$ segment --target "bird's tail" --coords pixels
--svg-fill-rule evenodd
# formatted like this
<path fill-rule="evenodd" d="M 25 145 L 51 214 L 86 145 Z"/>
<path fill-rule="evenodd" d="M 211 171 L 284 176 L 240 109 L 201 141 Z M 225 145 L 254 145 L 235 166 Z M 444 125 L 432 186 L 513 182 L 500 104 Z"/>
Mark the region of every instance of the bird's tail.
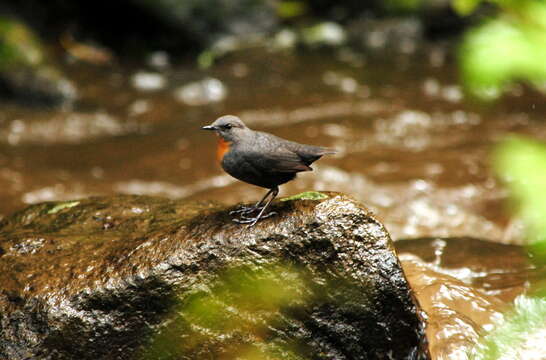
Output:
<path fill-rule="evenodd" d="M 300 145 L 299 149 L 295 152 L 308 167 L 312 163 L 317 160 L 324 155 L 330 154 L 334 154 L 337 152 L 336 150 L 324 147 L 304 145 Z"/>
<path fill-rule="evenodd" d="M 330 148 L 322 147 L 320 147 L 319 153 L 317 155 L 323 156 L 324 155 L 336 154 L 338 151 L 334 149 Z"/>

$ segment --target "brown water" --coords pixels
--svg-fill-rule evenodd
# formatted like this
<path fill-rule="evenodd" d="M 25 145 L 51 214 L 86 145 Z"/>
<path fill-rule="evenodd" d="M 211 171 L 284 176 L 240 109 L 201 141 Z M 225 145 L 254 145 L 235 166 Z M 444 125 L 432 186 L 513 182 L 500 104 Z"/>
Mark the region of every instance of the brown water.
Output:
<path fill-rule="evenodd" d="M 427 337 L 432 358 L 438 360 L 465 360 L 480 336 L 494 329 L 496 324 L 504 319 L 505 314 L 518 295 L 525 294 L 546 276 L 546 267 L 536 269 L 529 263 L 525 247 L 501 244 L 470 238 L 431 238 L 402 241 L 396 242 L 396 248 L 405 273 L 419 302 L 427 317 Z M 543 345 L 540 341 L 537 345 L 527 347 L 525 354 L 517 358 L 523 359 L 544 359 Z"/>
<path fill-rule="evenodd" d="M 340 153 L 322 159 L 314 165 L 315 172 L 302 174 L 294 181 L 281 187 L 282 197 L 311 189 L 344 192 L 360 200 L 374 211 L 396 239 L 429 236 L 471 236 L 503 243 L 522 243 L 521 223 L 507 215 L 503 208 L 506 192 L 492 174 L 490 160 L 492 146 L 512 131 L 546 140 L 546 103 L 543 96 L 520 86 L 514 87 L 506 97 L 491 106 L 466 100 L 457 80 L 455 68 L 442 48 L 438 48 L 421 56 L 393 56 L 375 60 L 344 51 L 336 55 L 297 56 L 260 50 L 251 50 L 228 56 L 207 72 L 199 71 L 192 65 L 177 65 L 161 71 L 166 87 L 153 91 L 138 90 L 132 84 L 132 76 L 147 67 L 93 67 L 85 65 L 71 65 L 66 69 L 78 85 L 81 95 L 79 102 L 69 109 L 43 110 L 4 104 L 0 113 L 0 214 L 6 215 L 31 203 L 115 193 L 137 193 L 177 198 L 212 199 L 228 203 L 257 201 L 266 190 L 233 180 L 215 163 L 216 138 L 198 129 L 224 114 L 238 114 L 249 126 L 296 141 L 336 148 Z M 449 320 L 471 317 L 479 333 L 479 325 L 488 324 L 513 298 L 493 297 L 478 286 L 469 292 L 462 292 L 456 282 L 462 280 L 451 275 L 456 284 L 447 294 L 459 296 L 458 306 L 467 306 Z M 203 105 L 188 105 L 175 98 L 177 87 L 207 77 L 218 78 L 228 90 L 224 100 Z M 438 283 L 450 283 L 444 276 L 407 259 L 403 263 L 412 280 L 414 288 L 433 276 Z M 476 338 L 460 337 L 468 326 L 464 321 L 448 331 L 461 341 L 449 342 L 452 349 L 443 358 L 464 358 L 461 349 Z M 441 321 L 434 324 L 440 337 L 448 328 Z M 523 279 L 515 285 L 514 295 L 524 291 Z M 479 264 L 480 255 L 477 251 L 472 258 Z M 484 304 L 482 310 L 474 311 L 477 303 Z M 462 263 L 461 270 L 471 268 Z"/>

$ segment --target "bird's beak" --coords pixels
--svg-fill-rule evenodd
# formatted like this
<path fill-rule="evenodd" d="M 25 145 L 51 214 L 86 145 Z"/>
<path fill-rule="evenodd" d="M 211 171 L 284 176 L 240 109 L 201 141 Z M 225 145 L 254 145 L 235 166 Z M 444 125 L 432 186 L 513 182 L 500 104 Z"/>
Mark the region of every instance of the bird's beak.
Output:
<path fill-rule="evenodd" d="M 209 125 L 207 126 L 205 126 L 200 129 L 205 130 L 211 130 L 213 131 L 217 129 L 215 126 Z"/>

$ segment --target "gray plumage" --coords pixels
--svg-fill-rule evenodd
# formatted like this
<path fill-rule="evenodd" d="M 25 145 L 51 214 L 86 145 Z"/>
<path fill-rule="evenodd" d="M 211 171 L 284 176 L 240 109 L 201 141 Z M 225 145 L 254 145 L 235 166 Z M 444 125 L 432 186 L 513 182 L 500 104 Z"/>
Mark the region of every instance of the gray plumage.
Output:
<path fill-rule="evenodd" d="M 251 130 L 237 117 L 228 115 L 219 118 L 211 125 L 224 140 L 231 143 L 229 150 L 222 159 L 221 164 L 225 171 L 232 176 L 248 183 L 270 189 L 294 179 L 298 172 L 307 171 L 312 171 L 310 165 L 324 155 L 329 154 L 335 154 L 334 150 L 322 147 L 302 144 L 284 139 L 268 133 Z"/>
<path fill-rule="evenodd" d="M 268 193 L 254 206 L 242 208 L 231 212 L 231 214 L 240 214 L 240 219 L 233 219 L 239 223 L 245 223 L 251 226 L 261 219 L 274 215 L 274 212 L 264 215 L 264 211 L 278 194 L 278 186 L 294 179 L 298 172 L 312 171 L 310 165 L 324 155 L 329 154 L 335 154 L 334 150 L 322 147 L 302 144 L 280 138 L 268 133 L 250 130 L 237 116 L 227 115 L 219 118 L 210 125 L 202 128 L 206 130 L 214 130 L 221 138 L 219 153 L 221 165 L 226 172 L 235 178 L 254 185 L 270 189 Z M 259 211 L 258 215 L 251 218 L 247 215 Z"/>

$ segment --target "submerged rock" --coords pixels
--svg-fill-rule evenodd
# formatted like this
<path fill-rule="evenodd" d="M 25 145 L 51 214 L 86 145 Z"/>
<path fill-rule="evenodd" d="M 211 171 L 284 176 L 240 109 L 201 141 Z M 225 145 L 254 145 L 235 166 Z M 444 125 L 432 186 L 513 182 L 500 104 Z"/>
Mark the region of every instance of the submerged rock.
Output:
<path fill-rule="evenodd" d="M 220 0 L 187 1 L 165 0 L 160 2 L 147 0 L 131 0 L 130 3 L 154 14 L 159 22 L 165 23 L 188 34 L 193 37 L 206 43 L 222 34 L 244 35 L 252 33 L 266 33 L 277 25 L 278 20 L 274 4 L 264 0 L 234 0 L 230 1 Z"/>
<path fill-rule="evenodd" d="M 73 83 L 64 76 L 58 67 L 48 62 L 44 47 L 36 34 L 24 23 L 14 19 L 0 16 L 0 95 L 22 102 L 50 105 L 57 105 L 74 101 L 77 96 L 77 91 Z"/>
<path fill-rule="evenodd" d="M 250 228 L 233 223 L 225 207 L 212 203 L 192 203 L 140 196 L 122 196 L 57 203 L 37 204 L 4 219 L 0 224 L 0 358 L 97 359 L 240 357 L 272 356 L 297 359 L 424 359 L 428 358 L 423 323 L 384 227 L 356 202 L 340 194 L 324 193 L 327 198 L 319 200 L 298 199 L 276 202 L 273 208 L 279 214 Z"/>
<path fill-rule="evenodd" d="M 189 83 L 177 88 L 174 92 L 174 97 L 181 102 L 191 106 L 200 106 L 223 101 L 226 98 L 228 91 L 225 85 L 220 80 L 213 78 L 208 78 L 208 77 L 198 81 Z"/>

